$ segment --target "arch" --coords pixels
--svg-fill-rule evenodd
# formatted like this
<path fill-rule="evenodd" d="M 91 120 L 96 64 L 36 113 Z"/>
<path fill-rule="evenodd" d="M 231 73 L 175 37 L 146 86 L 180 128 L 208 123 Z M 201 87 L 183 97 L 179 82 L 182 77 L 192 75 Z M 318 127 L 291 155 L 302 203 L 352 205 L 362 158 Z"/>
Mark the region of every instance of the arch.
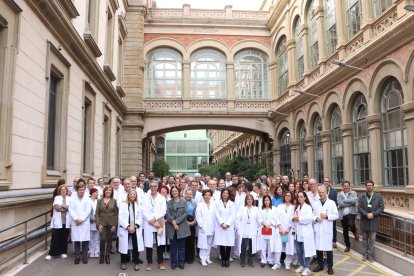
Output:
<path fill-rule="evenodd" d="M 242 40 L 233 45 L 231 49 L 230 50 L 230 55 L 231 55 L 233 60 L 234 60 L 234 56 L 240 51 L 248 49 L 254 49 L 258 50 L 262 52 L 268 56 L 268 60 L 273 60 L 274 58 L 274 53 L 268 45 L 260 41 L 248 40 Z"/>
<path fill-rule="evenodd" d="M 337 92 L 331 90 L 325 98 L 321 115 L 322 122 L 322 126 L 323 130 L 330 129 L 330 124 L 331 112 L 335 105 L 338 105 L 342 115 L 343 111 L 340 104 L 341 100 Z"/>
<path fill-rule="evenodd" d="M 320 105 L 318 102 L 312 102 L 312 103 L 309 108 L 307 113 L 308 115 L 306 122 L 306 125 L 309 129 L 308 133 L 309 135 L 313 134 L 313 130 L 311 131 L 310 132 L 310 128 L 313 124 L 313 121 L 315 117 L 315 115 L 317 115 L 321 116 L 322 113 Z"/>
<path fill-rule="evenodd" d="M 273 52 L 277 52 L 276 51 L 277 44 L 282 36 L 286 36 L 287 38 L 287 28 L 284 26 L 280 26 L 278 30 L 276 31 L 272 41 L 272 45 L 271 48 Z"/>
<path fill-rule="evenodd" d="M 414 52 L 413 50 L 407 62 L 405 71 L 404 80 L 405 81 L 407 82 L 407 86 L 409 91 L 412 91 L 411 96 L 410 94 L 408 99 L 407 97 L 407 102 L 410 101 L 412 101 L 414 98 Z"/>
<path fill-rule="evenodd" d="M 371 81 L 369 85 L 368 101 L 369 114 L 376 114 L 381 113 L 380 108 L 380 101 L 382 94 L 382 90 L 384 82 L 390 77 L 394 77 L 398 80 L 402 87 L 404 97 L 404 101 L 407 99 L 411 99 L 411 95 L 408 95 L 408 90 L 403 79 L 404 74 L 402 69 L 403 67 L 399 62 L 395 60 L 390 59 L 384 61 L 380 63 L 372 74 Z"/>
<path fill-rule="evenodd" d="M 191 56 L 195 51 L 205 48 L 210 48 L 215 49 L 221 52 L 225 55 L 226 59 L 226 61 L 232 61 L 233 57 L 231 55 L 230 50 L 227 45 L 226 45 L 222 42 L 218 40 L 212 39 L 201 39 L 195 41 L 188 46 L 187 49 L 188 56 L 183 58 L 188 58 L 189 61 Z"/>
<path fill-rule="evenodd" d="M 274 141 L 274 145 L 277 149 L 280 145 L 280 139 L 282 134 L 284 130 L 284 129 L 288 129 L 290 133 L 291 132 L 290 130 L 291 128 L 288 121 L 287 120 L 283 120 L 277 125 L 276 129 L 276 133 Z"/>
<path fill-rule="evenodd" d="M 343 123 L 352 123 L 352 110 L 355 98 L 359 95 L 359 92 L 363 94 L 365 98 L 366 99 L 367 99 L 368 91 L 367 85 L 362 78 L 357 77 L 357 78 L 352 79 L 347 85 L 341 102 L 343 113 Z"/>
<path fill-rule="evenodd" d="M 302 21 L 300 22 L 304 22 L 303 19 L 303 17 L 298 13 L 293 14 L 294 10 L 292 13 L 292 17 L 290 17 L 294 19 L 290 22 L 290 30 L 292 35 L 292 39 L 294 38 L 295 30 L 295 26 L 298 19 Z M 302 24 L 303 26 L 303 23 Z"/>
<path fill-rule="evenodd" d="M 294 125 L 293 129 L 294 131 L 292 139 L 295 140 L 299 140 L 300 136 L 299 131 L 300 126 L 300 122 L 302 121 L 306 124 L 304 125 L 307 126 L 306 121 L 307 123 L 306 116 L 306 115 L 304 111 L 300 109 L 301 110 L 297 110 L 294 115 Z"/>
<path fill-rule="evenodd" d="M 304 22 L 306 22 L 310 19 L 307 18 L 307 12 L 311 3 L 313 0 L 308 0 L 306 1 L 302 1 L 302 13 L 304 16 Z M 316 0 L 314 1 L 318 2 L 318 0 Z"/>
<path fill-rule="evenodd" d="M 146 61 L 146 57 L 148 53 L 149 52 L 157 48 L 171 48 L 175 50 L 180 53 L 183 57 L 183 61 L 187 51 L 186 51 L 185 45 L 181 43 L 181 41 L 171 38 L 166 38 L 161 37 L 150 41 L 145 44 L 144 45 L 144 50 L 143 55 Z"/>

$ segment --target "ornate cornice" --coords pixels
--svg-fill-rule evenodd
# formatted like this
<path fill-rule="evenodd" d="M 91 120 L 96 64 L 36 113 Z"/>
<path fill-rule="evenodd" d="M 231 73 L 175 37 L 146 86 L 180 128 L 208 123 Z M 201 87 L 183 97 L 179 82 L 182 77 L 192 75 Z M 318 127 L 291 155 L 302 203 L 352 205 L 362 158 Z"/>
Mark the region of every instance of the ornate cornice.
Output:
<path fill-rule="evenodd" d="M 79 14 L 72 0 L 58 0 L 58 2 L 62 7 L 67 15 L 71 18 L 75 18 L 80 15 Z"/>
<path fill-rule="evenodd" d="M 102 52 L 100 51 L 99 47 L 96 42 L 90 30 L 86 30 L 84 34 L 84 40 L 86 44 L 91 52 L 95 57 L 99 57 L 102 56 Z"/>
<path fill-rule="evenodd" d="M 103 69 L 106 75 L 109 79 L 111 81 L 115 81 L 116 79 L 116 77 L 113 72 L 110 66 L 105 64 L 104 66 L 103 64 Z"/>

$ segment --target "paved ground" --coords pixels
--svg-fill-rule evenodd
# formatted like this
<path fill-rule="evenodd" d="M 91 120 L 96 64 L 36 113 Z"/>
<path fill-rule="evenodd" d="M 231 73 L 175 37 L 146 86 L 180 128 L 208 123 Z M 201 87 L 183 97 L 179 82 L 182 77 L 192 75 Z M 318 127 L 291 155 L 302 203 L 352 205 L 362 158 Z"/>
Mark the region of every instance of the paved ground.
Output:
<path fill-rule="evenodd" d="M 43 254 L 39 253 L 39 257 L 30 264 L 25 266 L 18 272 L 13 275 L 20 276 L 35 276 L 39 275 L 46 276 L 50 275 L 69 276 L 97 275 L 102 276 L 108 275 L 115 276 L 122 272 L 132 275 L 142 274 L 153 275 L 195 275 L 200 276 L 225 275 L 252 276 L 252 274 L 259 273 L 264 276 L 269 275 L 295 275 L 293 266 L 292 270 L 278 269 L 276 272 L 267 267 L 262 269 L 257 261 L 254 268 L 249 267 L 241 268 L 237 260 L 231 263 L 230 268 L 221 268 L 220 261 L 216 258 L 213 259 L 213 264 L 203 267 L 196 261 L 192 264 L 187 264 L 184 270 L 177 269 L 173 270 L 169 267 L 169 261 L 166 259 L 167 270 L 161 272 L 155 265 L 152 272 L 145 271 L 145 264 L 142 263 L 140 272 L 134 272 L 132 264 L 128 264 L 126 272 L 119 269 L 120 261 L 120 256 L 117 254 L 111 255 L 111 265 L 102 264 L 101 266 L 96 258 L 89 259 L 89 264 L 73 265 L 73 256 L 70 251 L 68 259 L 56 259 L 49 261 L 44 259 L 46 252 Z M 343 250 L 338 248 L 334 253 L 334 271 L 335 275 L 393 275 L 397 275 L 394 273 L 386 272 L 371 264 L 362 261 L 356 256 L 352 254 L 343 252 Z M 319 273 L 315 273 L 312 275 L 327 275 L 327 270 Z M 216 252 L 213 250 L 212 255 L 217 256 Z M 144 261 L 144 252 L 140 256 Z"/>

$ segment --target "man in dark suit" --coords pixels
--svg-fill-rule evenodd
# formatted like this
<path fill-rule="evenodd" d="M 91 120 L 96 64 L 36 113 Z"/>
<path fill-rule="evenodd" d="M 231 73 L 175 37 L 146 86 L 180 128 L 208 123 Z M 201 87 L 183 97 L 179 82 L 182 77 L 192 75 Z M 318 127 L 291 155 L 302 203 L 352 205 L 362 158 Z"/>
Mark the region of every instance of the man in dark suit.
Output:
<path fill-rule="evenodd" d="M 376 235 L 379 227 L 379 223 L 380 215 L 384 210 L 383 198 L 380 194 L 374 192 L 374 182 L 371 180 L 367 180 L 365 186 L 366 184 L 366 193 L 364 193 L 359 197 L 358 206 L 358 212 L 360 215 L 360 230 L 363 236 L 363 247 L 364 251 L 363 253 L 362 260 L 366 261 L 373 262 L 373 258 L 374 252 Z"/>
<path fill-rule="evenodd" d="M 323 183 L 326 188 L 327 195 L 329 199 L 334 201 L 337 207 L 337 192 L 335 188 L 332 188 L 332 186 L 331 181 L 329 177 L 324 177 L 324 179 Z M 337 247 L 336 243 L 337 239 L 336 222 L 335 220 L 333 223 L 333 238 L 332 240 L 333 248 L 335 248 Z"/>

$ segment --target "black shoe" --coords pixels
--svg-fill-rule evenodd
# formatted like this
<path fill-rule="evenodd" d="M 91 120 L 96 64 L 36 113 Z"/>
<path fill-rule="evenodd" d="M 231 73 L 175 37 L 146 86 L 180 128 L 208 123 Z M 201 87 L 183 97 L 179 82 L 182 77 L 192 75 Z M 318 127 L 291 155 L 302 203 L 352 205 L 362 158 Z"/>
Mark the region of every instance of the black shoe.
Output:
<path fill-rule="evenodd" d="M 139 265 L 137 262 L 134 266 L 134 270 L 137 271 L 141 270 L 140 269 Z"/>
<path fill-rule="evenodd" d="M 225 261 L 222 260 L 221 263 L 221 267 L 225 267 Z"/>
<path fill-rule="evenodd" d="M 138 258 L 138 264 L 143 264 L 143 261 L 142 260 Z"/>
<path fill-rule="evenodd" d="M 121 263 L 121 267 L 120 265 L 121 270 L 126 270 L 126 264 L 125 263 Z"/>
<path fill-rule="evenodd" d="M 99 264 L 103 264 L 104 262 L 104 256 L 102 255 L 100 255 Z"/>
<path fill-rule="evenodd" d="M 241 267 L 245 267 L 246 265 L 245 261 L 240 261 L 240 263 Z"/>
<path fill-rule="evenodd" d="M 332 267 L 328 267 L 328 273 L 329 275 L 333 275 L 334 273 Z"/>
<path fill-rule="evenodd" d="M 171 266 L 171 270 L 172 268 L 174 270 L 177 266 L 178 265 L 172 264 Z"/>
<path fill-rule="evenodd" d="M 260 263 L 260 265 L 263 269 L 266 265 L 265 263 Z"/>
<path fill-rule="evenodd" d="M 226 261 L 225 263 L 225 267 L 227 267 L 227 269 L 230 265 L 230 261 Z"/>
<path fill-rule="evenodd" d="M 113 248 L 111 248 L 110 253 L 110 254 L 114 254 L 115 252 Z"/>
<path fill-rule="evenodd" d="M 83 264 L 87 264 L 88 263 L 88 259 L 87 258 L 83 258 L 82 262 L 83 260 Z"/>
<path fill-rule="evenodd" d="M 106 255 L 105 258 L 105 262 L 106 264 L 110 264 L 110 259 L 109 255 Z"/>
<path fill-rule="evenodd" d="M 313 272 L 316 272 L 323 271 L 324 268 L 320 266 L 317 266 L 314 270 L 313 268 Z"/>
<path fill-rule="evenodd" d="M 180 264 L 179 267 L 180 269 L 184 269 L 184 264 Z"/>
<path fill-rule="evenodd" d="M 253 267 L 254 267 L 254 264 L 252 260 L 248 260 L 248 266 Z"/>
<path fill-rule="evenodd" d="M 194 261 L 188 261 L 185 263 L 190 264 L 194 263 L 192 262 Z"/>
<path fill-rule="evenodd" d="M 80 258 L 75 258 L 74 263 L 75 264 L 79 264 L 80 262 Z"/>

